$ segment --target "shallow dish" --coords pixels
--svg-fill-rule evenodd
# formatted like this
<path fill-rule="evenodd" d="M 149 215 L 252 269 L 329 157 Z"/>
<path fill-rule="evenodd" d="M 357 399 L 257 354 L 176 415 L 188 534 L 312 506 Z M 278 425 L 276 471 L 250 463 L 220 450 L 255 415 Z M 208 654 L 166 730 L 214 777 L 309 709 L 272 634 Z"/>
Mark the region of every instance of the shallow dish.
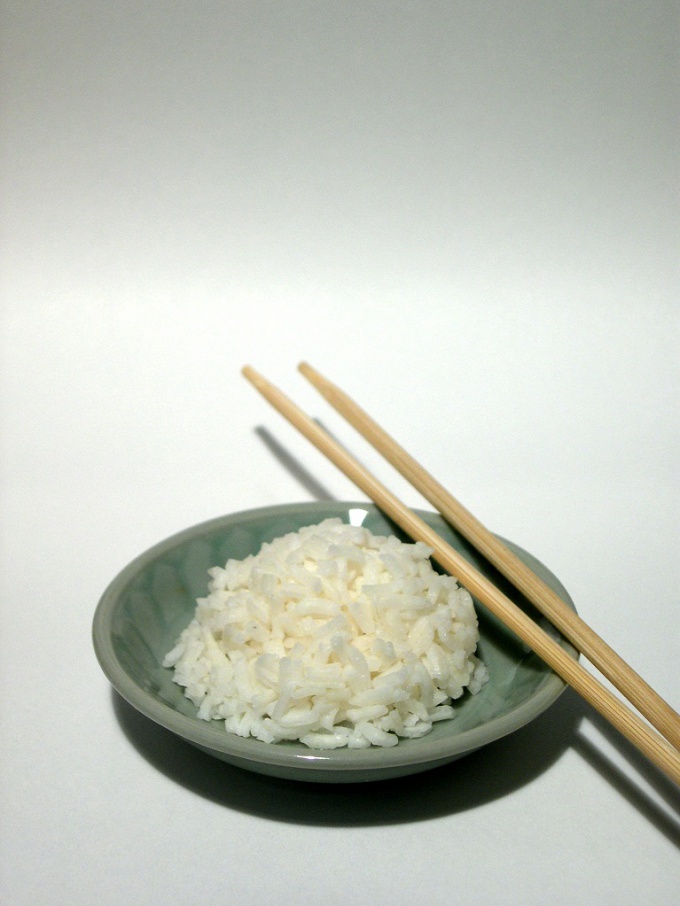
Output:
<path fill-rule="evenodd" d="M 364 525 L 374 533 L 404 535 L 373 505 L 364 503 L 320 502 L 274 506 L 228 515 L 189 528 L 155 545 L 126 566 L 106 589 L 96 609 L 93 626 L 93 643 L 100 665 L 114 688 L 137 710 L 200 749 L 238 767 L 273 776 L 313 782 L 359 782 L 392 778 L 428 770 L 459 758 L 527 724 L 549 707 L 566 687 L 562 680 L 475 600 L 480 626 L 479 654 L 488 667 L 491 678 L 480 693 L 455 702 L 456 718 L 437 723 L 429 734 L 418 739 L 403 739 L 393 748 L 343 749 L 316 751 L 294 742 L 268 744 L 227 733 L 221 722 L 198 720 L 197 710 L 172 680 L 173 671 L 162 666 L 162 661 L 194 614 L 195 599 L 207 594 L 208 568 L 257 552 L 263 542 L 333 516 L 355 525 Z M 439 515 L 418 511 L 422 518 L 524 609 L 538 619 L 574 658 L 578 654 Z M 505 543 L 573 608 L 573 603 L 559 581 L 535 558 L 510 542 Z"/>

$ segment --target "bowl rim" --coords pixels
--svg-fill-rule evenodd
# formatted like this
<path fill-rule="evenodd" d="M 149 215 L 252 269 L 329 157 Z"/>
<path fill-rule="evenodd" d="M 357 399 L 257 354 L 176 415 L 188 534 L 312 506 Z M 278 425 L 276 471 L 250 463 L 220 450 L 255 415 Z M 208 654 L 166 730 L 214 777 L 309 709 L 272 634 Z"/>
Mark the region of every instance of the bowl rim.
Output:
<path fill-rule="evenodd" d="M 345 515 L 349 509 L 360 508 L 388 519 L 376 505 L 365 501 L 313 501 L 258 507 L 212 518 L 181 530 L 152 545 L 127 564 L 106 587 L 96 607 L 92 624 L 92 643 L 101 669 L 115 690 L 133 707 L 151 720 L 196 746 L 242 762 L 284 768 L 317 771 L 375 771 L 450 760 L 473 751 L 526 725 L 551 706 L 566 688 L 566 683 L 546 665 L 546 679 L 530 698 L 508 711 L 482 724 L 455 734 L 438 737 L 427 735 L 414 740 L 401 740 L 397 746 L 354 749 L 312 750 L 297 742 L 269 744 L 253 738 L 245 738 L 228 733 L 219 721 L 205 721 L 185 715 L 153 697 L 132 679 L 118 659 L 112 640 L 112 625 L 117 603 L 122 592 L 139 572 L 159 556 L 194 538 L 237 522 L 242 524 L 269 518 L 304 513 L 310 520 Z M 557 578 L 535 557 L 514 543 L 503 539 L 510 549 L 528 561 L 530 566 L 548 575 L 570 607 L 576 610 L 572 600 Z M 413 510 L 426 521 L 447 524 L 435 511 Z M 579 653 L 562 637 L 557 640 L 575 660 Z"/>

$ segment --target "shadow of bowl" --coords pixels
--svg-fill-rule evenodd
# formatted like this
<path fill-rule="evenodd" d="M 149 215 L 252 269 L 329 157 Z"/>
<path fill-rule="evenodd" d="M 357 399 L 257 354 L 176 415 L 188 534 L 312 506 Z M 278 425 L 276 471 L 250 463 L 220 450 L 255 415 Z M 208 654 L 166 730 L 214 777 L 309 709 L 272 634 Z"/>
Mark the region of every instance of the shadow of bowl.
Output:
<path fill-rule="evenodd" d="M 582 702 L 570 689 L 547 711 L 527 726 L 453 763 L 419 774 L 367 784 L 315 784 L 278 778 L 240 769 L 200 751 L 172 733 L 143 716 L 112 689 L 114 712 L 123 733 L 139 754 L 169 779 L 196 794 L 224 807 L 278 821 L 298 824 L 341 827 L 399 824 L 426 820 L 467 811 L 504 797 L 532 782 L 552 766 L 573 743 L 582 715 Z"/>

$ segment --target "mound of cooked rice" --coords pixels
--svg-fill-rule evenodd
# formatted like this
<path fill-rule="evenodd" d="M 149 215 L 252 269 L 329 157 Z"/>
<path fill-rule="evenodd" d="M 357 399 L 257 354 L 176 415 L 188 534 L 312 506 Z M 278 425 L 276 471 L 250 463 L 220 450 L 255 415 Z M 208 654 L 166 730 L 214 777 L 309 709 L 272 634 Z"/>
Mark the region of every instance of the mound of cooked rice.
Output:
<path fill-rule="evenodd" d="M 198 708 L 199 718 L 223 720 L 227 731 L 269 743 L 295 739 L 312 748 L 394 746 L 400 737 L 417 738 L 429 732 L 434 722 L 454 717 L 450 700 L 459 698 L 466 687 L 474 695 L 487 679 L 487 670 L 475 654 L 478 638 L 477 620 L 470 594 L 451 577 L 437 574 L 429 560 L 432 550 L 422 543 L 404 543 L 395 537 L 375 536 L 365 528 L 346 525 L 339 519 L 330 519 L 264 544 L 258 554 L 210 570 L 209 595 L 198 600 L 194 618 L 164 660 L 164 666 L 174 668 L 174 679 Z"/>

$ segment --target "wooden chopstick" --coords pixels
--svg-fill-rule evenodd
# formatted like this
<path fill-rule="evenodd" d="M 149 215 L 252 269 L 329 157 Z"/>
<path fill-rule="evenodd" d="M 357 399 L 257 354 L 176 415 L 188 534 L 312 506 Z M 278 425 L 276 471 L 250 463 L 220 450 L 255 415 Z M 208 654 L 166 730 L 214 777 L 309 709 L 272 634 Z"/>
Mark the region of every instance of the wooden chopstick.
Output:
<path fill-rule="evenodd" d="M 300 371 L 333 407 L 401 473 L 436 509 L 448 521 L 537 607 L 553 624 L 676 748 L 680 750 L 680 717 L 671 706 L 551 589 L 458 501 L 360 407 L 350 397 L 304 361 L 298 366 Z"/>
<path fill-rule="evenodd" d="M 680 754 L 662 737 L 594 677 L 518 607 L 404 504 L 323 429 L 277 388 L 249 365 L 241 372 L 265 398 L 276 409 L 326 456 L 412 538 L 422 541 L 433 549 L 438 562 L 454 576 L 496 616 L 662 771 L 676 783 L 680 785 Z"/>

